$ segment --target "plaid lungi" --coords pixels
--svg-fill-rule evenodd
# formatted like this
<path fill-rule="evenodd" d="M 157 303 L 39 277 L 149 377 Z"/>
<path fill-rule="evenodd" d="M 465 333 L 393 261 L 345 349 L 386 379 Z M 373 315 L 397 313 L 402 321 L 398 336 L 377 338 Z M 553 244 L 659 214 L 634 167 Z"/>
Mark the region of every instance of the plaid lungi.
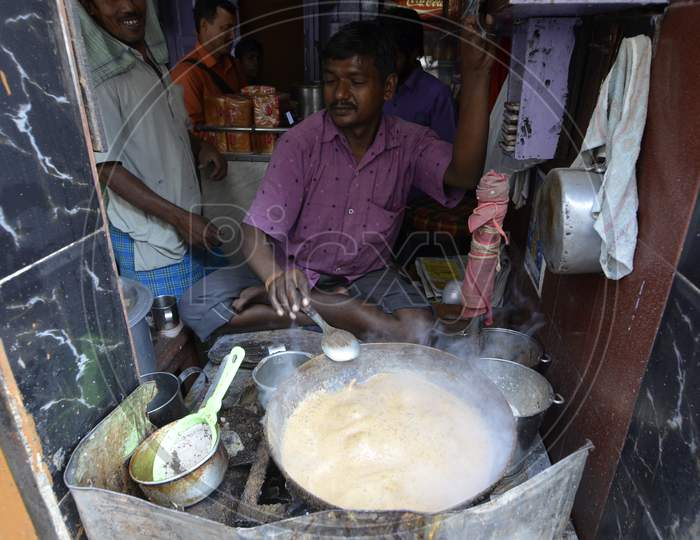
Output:
<path fill-rule="evenodd" d="M 188 251 L 182 260 L 178 263 L 147 271 L 136 271 L 134 260 L 134 240 L 127 234 L 117 229 L 110 224 L 110 232 L 112 244 L 120 275 L 124 277 L 138 281 L 150 289 L 155 296 L 166 295 L 172 295 L 179 299 L 181 295 L 195 283 L 203 278 L 208 274 L 227 265 L 227 261 L 219 252 L 207 253 L 202 250 Z"/>

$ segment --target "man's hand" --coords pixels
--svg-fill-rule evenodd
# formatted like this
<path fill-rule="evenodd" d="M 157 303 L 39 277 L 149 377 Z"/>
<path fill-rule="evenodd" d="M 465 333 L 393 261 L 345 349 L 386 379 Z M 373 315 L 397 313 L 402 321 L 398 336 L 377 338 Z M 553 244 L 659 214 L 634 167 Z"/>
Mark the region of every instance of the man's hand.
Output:
<path fill-rule="evenodd" d="M 280 317 L 287 313 L 291 319 L 296 319 L 296 315 L 302 307 L 306 307 L 310 305 L 310 297 L 308 280 L 304 273 L 297 268 L 292 268 L 287 270 L 281 271 L 277 274 L 273 274 L 266 284 L 266 288 L 273 308 Z"/>
<path fill-rule="evenodd" d="M 494 60 L 494 54 L 495 44 L 493 40 L 496 37 L 490 33 L 494 20 L 491 15 L 486 15 L 484 28 L 480 27 L 478 20 L 476 16 L 469 16 L 465 18 L 463 22 L 461 50 L 461 64 L 462 72 L 489 72 Z M 469 80 L 463 80 L 463 84 L 469 84 Z"/>
<path fill-rule="evenodd" d="M 198 156 L 199 169 L 210 170 L 208 178 L 214 181 L 222 180 L 227 175 L 227 162 L 214 146 L 207 141 L 201 141 Z"/>
<path fill-rule="evenodd" d="M 210 249 L 221 245 L 218 228 L 203 217 L 199 215 L 186 212 L 183 211 L 173 222 L 175 228 L 186 243 L 192 246 L 201 248 Z"/>

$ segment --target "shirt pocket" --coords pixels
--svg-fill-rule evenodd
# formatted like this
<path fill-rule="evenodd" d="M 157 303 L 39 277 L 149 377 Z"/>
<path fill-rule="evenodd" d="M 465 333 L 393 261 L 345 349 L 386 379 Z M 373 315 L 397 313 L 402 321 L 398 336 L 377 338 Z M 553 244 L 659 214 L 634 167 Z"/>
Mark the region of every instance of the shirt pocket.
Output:
<path fill-rule="evenodd" d="M 383 236 L 387 236 L 397 229 L 401 215 L 401 210 L 391 210 L 387 209 L 382 206 L 370 201 L 368 204 L 368 209 L 363 231 L 369 235 L 376 234 Z"/>

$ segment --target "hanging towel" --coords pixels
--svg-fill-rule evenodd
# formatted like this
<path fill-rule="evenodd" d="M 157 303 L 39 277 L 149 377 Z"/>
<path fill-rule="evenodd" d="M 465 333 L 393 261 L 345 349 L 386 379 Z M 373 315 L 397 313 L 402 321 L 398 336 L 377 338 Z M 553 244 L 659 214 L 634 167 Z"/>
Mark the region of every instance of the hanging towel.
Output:
<path fill-rule="evenodd" d="M 651 55 L 651 40 L 642 35 L 622 40 L 615 63 L 602 85 L 596 105 L 579 154 L 571 168 L 590 168 L 594 162 L 594 152 L 601 147 L 605 147 L 607 169 L 593 209 L 596 231 L 602 240 L 600 262 L 605 275 L 610 279 L 618 280 L 632 272 L 638 231 L 637 216 L 638 200 L 635 169 L 645 125 L 647 112 Z"/>

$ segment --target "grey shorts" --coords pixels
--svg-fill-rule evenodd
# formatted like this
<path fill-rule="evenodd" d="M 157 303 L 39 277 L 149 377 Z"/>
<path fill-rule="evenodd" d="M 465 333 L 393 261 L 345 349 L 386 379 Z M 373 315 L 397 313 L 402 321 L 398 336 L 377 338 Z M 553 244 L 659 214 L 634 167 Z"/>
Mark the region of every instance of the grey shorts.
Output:
<path fill-rule="evenodd" d="M 371 272 L 354 281 L 347 287 L 353 297 L 366 303 L 377 307 L 387 314 L 391 314 L 402 309 L 432 309 L 430 304 L 422 292 L 415 287 L 408 279 L 402 276 L 395 270 L 391 268 L 387 268 Z"/>
<path fill-rule="evenodd" d="M 241 292 L 249 287 L 262 285 L 261 281 L 246 264 L 236 268 L 225 268 L 215 271 L 196 283 L 182 295 L 178 303 L 180 316 L 184 323 L 191 328 L 201 340 L 205 340 L 217 329 L 231 320 L 236 314 L 232 308 L 232 302 L 239 297 Z M 374 271 L 350 283 L 332 276 L 322 276 L 316 287 L 321 290 L 330 291 L 339 286 L 346 288 L 352 297 L 380 309 L 385 313 L 390 314 L 402 309 L 431 309 L 430 304 L 422 293 L 394 269 L 387 268 L 382 270 Z"/>

